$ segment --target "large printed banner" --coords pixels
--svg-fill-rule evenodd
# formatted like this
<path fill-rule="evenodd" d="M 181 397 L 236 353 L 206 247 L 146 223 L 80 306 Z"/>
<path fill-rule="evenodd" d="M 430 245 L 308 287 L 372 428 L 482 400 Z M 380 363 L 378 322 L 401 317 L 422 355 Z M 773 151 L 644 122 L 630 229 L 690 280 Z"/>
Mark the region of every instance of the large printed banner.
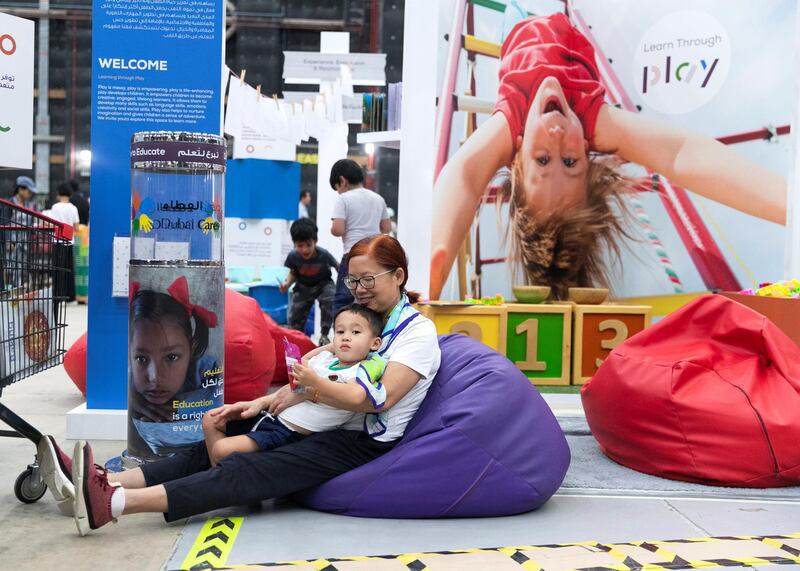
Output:
<path fill-rule="evenodd" d="M 223 404 L 224 386 L 224 312 L 223 269 L 220 263 L 207 263 L 193 266 L 191 262 L 181 265 L 132 261 L 130 267 L 128 337 L 129 341 L 128 362 L 129 373 L 128 394 L 128 456 L 143 461 L 174 453 L 203 438 L 201 420 L 204 413 Z"/>
<path fill-rule="evenodd" d="M 32 21 L 0 13 L 0 167 L 30 169 L 32 163 L 34 46 L 34 25 Z"/>
<path fill-rule="evenodd" d="M 791 142 L 789 133 L 796 79 L 793 68 L 777 64 L 794 53 L 795 3 L 789 0 L 760 3 L 737 0 L 639 2 L 635 0 L 574 0 L 568 17 L 563 4 L 519 1 L 504 9 L 470 5 L 477 42 L 464 38 L 464 46 L 476 48 L 473 93 L 464 49 L 454 63 L 456 95 L 472 94 L 477 100 L 467 101 L 453 114 L 447 159 L 435 185 L 432 239 L 431 298 L 459 298 L 457 253 L 470 235 L 473 260 L 461 265 L 468 282 L 471 275 L 485 296 L 500 293 L 512 298 L 511 284 L 551 285 L 553 298 L 566 298 L 569 286 L 609 286 L 616 298 L 715 290 L 736 290 L 783 278 L 784 243 Z M 452 30 L 456 1 L 440 2 L 440 37 Z M 443 38 L 439 53 L 440 85 L 447 85 L 449 45 Z M 477 115 L 477 130 L 468 136 L 466 108 L 492 108 L 494 113 Z"/>
<path fill-rule="evenodd" d="M 124 409 L 126 401 L 125 381 L 127 340 L 119 332 L 126 328 L 127 307 L 121 299 L 111 297 L 111 269 L 113 237 L 131 235 L 130 193 L 130 146 L 132 133 L 139 131 L 184 131 L 221 135 L 221 99 L 224 40 L 224 5 L 222 0 L 186 0 L 176 3 L 166 3 L 155 0 L 101 0 L 93 3 L 92 192 L 93 211 L 90 262 L 94 278 L 90 284 L 87 387 L 88 408 Z M 196 205 L 195 197 L 187 197 L 186 203 Z"/>

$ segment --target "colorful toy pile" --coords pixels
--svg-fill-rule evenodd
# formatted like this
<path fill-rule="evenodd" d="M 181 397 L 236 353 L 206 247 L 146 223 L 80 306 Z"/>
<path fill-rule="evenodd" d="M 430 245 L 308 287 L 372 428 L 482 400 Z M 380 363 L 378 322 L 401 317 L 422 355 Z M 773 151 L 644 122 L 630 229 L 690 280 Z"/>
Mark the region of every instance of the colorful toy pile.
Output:
<path fill-rule="evenodd" d="M 498 293 L 497 295 L 489 297 L 488 296 L 484 296 L 479 299 L 468 297 L 465 298 L 464 302 L 469 304 L 476 305 L 501 305 L 505 303 L 504 297 Z"/>
<path fill-rule="evenodd" d="M 800 298 L 800 281 L 793 279 L 788 281 L 772 283 L 772 282 L 762 282 L 757 289 L 750 288 L 738 292 L 745 295 L 755 295 L 765 297 L 792 298 Z"/>

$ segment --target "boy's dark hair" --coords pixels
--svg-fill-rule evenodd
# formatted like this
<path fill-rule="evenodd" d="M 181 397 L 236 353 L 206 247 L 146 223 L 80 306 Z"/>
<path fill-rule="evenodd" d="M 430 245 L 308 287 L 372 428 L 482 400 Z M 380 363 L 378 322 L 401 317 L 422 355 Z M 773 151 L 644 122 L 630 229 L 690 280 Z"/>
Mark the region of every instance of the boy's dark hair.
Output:
<path fill-rule="evenodd" d="M 304 190 L 300 191 L 299 199 L 301 200 L 307 196 L 311 197 L 311 192 L 307 190 Z"/>
<path fill-rule="evenodd" d="M 61 182 L 57 187 L 57 196 L 63 196 L 70 197 L 73 192 L 70 184 L 66 182 Z"/>
<path fill-rule="evenodd" d="M 365 318 L 371 332 L 376 337 L 381 337 L 385 323 L 385 319 L 382 315 L 367 307 L 356 303 L 354 303 L 343 307 L 338 310 L 334 318 L 334 325 L 339 315 L 346 312 L 354 313 Z"/>
<path fill-rule="evenodd" d="M 194 333 L 192 329 L 192 321 L 185 306 L 170 295 L 152 290 L 140 290 L 132 298 L 129 309 L 129 322 L 132 324 L 138 321 L 145 320 L 157 323 L 168 320 L 176 324 L 181 330 L 189 341 L 192 353 L 191 358 L 196 359 L 203 355 L 208 347 L 209 339 L 209 327 L 202 319 L 194 318 Z"/>
<path fill-rule="evenodd" d="M 311 240 L 317 241 L 318 237 L 318 229 L 316 224 L 309 218 L 300 218 L 292 223 L 290 230 L 291 238 L 293 242 L 303 242 Z"/>
<path fill-rule="evenodd" d="M 364 175 L 362 169 L 359 164 L 352 160 L 348 159 L 340 159 L 335 163 L 331 169 L 329 182 L 331 187 L 335 190 L 335 186 L 339 181 L 340 177 L 344 177 L 351 185 L 362 184 L 364 180 Z"/>

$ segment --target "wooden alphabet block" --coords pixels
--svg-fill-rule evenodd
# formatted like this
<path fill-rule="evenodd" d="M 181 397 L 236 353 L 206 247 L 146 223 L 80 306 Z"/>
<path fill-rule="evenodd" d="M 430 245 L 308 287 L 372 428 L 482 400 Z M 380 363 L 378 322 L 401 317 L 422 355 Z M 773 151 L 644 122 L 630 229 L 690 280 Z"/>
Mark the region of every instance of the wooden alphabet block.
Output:
<path fill-rule="evenodd" d="M 582 305 L 576 304 L 573 309 L 574 328 L 572 379 L 573 384 L 583 384 L 592 377 L 613 348 L 650 325 L 652 308 L 648 306 L 606 304 L 598 305 Z"/>
<path fill-rule="evenodd" d="M 572 306 L 568 304 L 507 304 L 506 356 L 526 375 L 533 384 L 542 385 L 568 385 L 570 381 L 571 317 Z"/>
<path fill-rule="evenodd" d="M 445 302 L 439 303 L 431 302 L 418 305 L 419 311 L 434 322 L 438 335 L 457 333 L 466 335 L 504 354 L 506 346 L 506 307 L 502 305 L 491 306 L 485 305 L 452 305 Z"/>

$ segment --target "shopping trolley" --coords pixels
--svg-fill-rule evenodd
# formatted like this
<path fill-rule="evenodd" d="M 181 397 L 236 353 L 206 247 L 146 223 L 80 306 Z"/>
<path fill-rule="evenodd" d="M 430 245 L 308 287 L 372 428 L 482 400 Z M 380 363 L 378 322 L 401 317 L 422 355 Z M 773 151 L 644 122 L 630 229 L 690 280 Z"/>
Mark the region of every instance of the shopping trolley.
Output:
<path fill-rule="evenodd" d="M 0 398 L 4 389 L 10 385 L 61 363 L 64 352 L 67 280 L 72 279 L 68 257 L 73 228 L 6 200 L 0 200 Z M 14 488 L 16 498 L 25 503 L 35 502 L 43 496 L 47 488 L 39 473 L 39 458 L 35 458 L 17 478 Z M 44 435 L 0 402 L 0 419 L 14 430 L 0 430 L 0 436 L 26 438 L 38 446 Z"/>

